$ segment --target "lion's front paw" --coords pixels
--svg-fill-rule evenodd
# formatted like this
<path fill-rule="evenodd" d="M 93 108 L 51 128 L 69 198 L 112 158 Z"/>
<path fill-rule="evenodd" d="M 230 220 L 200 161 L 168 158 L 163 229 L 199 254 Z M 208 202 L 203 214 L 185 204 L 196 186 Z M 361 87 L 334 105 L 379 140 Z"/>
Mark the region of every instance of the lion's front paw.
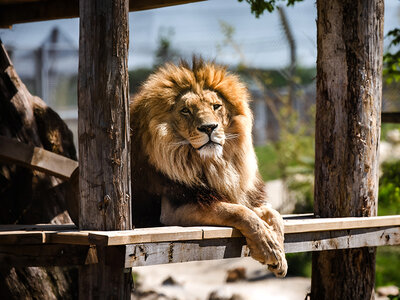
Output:
<path fill-rule="evenodd" d="M 279 242 L 280 242 L 282 247 L 283 247 L 284 237 L 284 224 L 283 219 L 279 212 L 274 209 L 269 205 L 264 205 L 254 209 L 254 210 L 259 217 L 266 222 L 267 222 L 268 225 L 272 227 L 278 236 Z"/>
<path fill-rule="evenodd" d="M 272 272 L 278 277 L 284 277 L 287 272 L 287 263 L 284 252 L 283 243 L 280 237 L 270 225 L 264 221 L 260 219 L 260 220 L 256 227 L 257 229 L 248 236 L 246 236 L 247 244 L 250 250 L 250 255 L 255 259 L 268 266 L 268 269 Z"/>

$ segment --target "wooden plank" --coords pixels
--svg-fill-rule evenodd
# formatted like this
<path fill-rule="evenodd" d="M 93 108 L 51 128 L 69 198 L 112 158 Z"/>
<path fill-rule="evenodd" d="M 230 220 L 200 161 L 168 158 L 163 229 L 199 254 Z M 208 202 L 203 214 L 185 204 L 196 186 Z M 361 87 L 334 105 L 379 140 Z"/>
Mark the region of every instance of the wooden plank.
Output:
<path fill-rule="evenodd" d="M 0 136 L 0 160 L 1 160 L 7 163 L 13 163 L 27 167 L 31 169 L 40 171 L 63 179 L 68 179 L 76 168 L 78 167 L 78 162 L 68 158 L 46 150 L 42 148 L 32 146 L 4 136 Z"/>
<path fill-rule="evenodd" d="M 400 112 L 384 112 L 381 114 L 382 120 L 381 118 L 382 123 L 400 123 Z"/>
<path fill-rule="evenodd" d="M 400 215 L 394 215 L 390 216 L 366 217 L 357 217 L 335 218 L 323 218 L 303 219 L 285 220 L 285 233 L 310 232 L 316 231 L 337 230 L 347 229 L 364 228 L 377 227 L 392 226 L 396 226 L 400 225 Z"/>
<path fill-rule="evenodd" d="M 2 266 L 25 267 L 32 266 L 64 266 L 83 265 L 87 263 L 97 262 L 91 258 L 87 260 L 90 247 L 86 246 L 66 245 L 44 245 L 24 245 L 24 247 L 12 245 L 0 245 L 0 261 Z"/>
<path fill-rule="evenodd" d="M 66 224 L 36 224 L 30 225 L 18 224 L 0 225 L 0 232 L 3 231 L 58 231 L 62 230 L 71 231 L 77 229 L 77 227 L 72 223 L 68 223 Z"/>
<path fill-rule="evenodd" d="M 285 252 L 290 253 L 318 251 L 355 248 L 383 246 L 388 245 L 400 245 L 400 227 L 375 227 L 373 228 L 367 228 L 344 230 L 298 233 L 285 235 Z"/>
<path fill-rule="evenodd" d="M 0 234 L 0 245 L 9 245 L 36 244 L 40 244 L 45 243 L 45 235 L 42 231 L 37 232 L 15 231 L 1 231 Z"/>
<path fill-rule="evenodd" d="M 6 0 L 8 3 L 3 0 L 0 3 L 0 28 L 8 28 L 15 24 L 22 23 L 58 19 L 79 17 L 79 0 L 53 0 L 31 1 L 23 3 L 19 3 L 22 1 L 12 1 Z M 129 11 L 138 11 L 157 8 L 203 1 L 206 0 L 141 0 L 143 1 L 129 0 Z"/>
<path fill-rule="evenodd" d="M 84 245 L 96 244 L 97 245 L 110 246 L 140 243 L 168 242 L 194 240 L 201 240 L 242 237 L 241 233 L 236 229 L 228 227 L 216 227 L 212 226 L 190 227 L 169 226 L 150 228 L 140 228 L 132 230 L 114 231 L 101 231 L 87 230 L 79 231 L 74 224 L 52 225 L 54 224 L 38 224 L 34 225 L 0 225 L 0 241 L 11 241 L 14 239 L 21 244 L 31 244 L 40 241 L 41 232 L 45 237 L 44 243 L 52 243 Z M 307 216 L 303 219 L 288 216 L 285 220 L 285 235 L 297 233 L 303 234 L 311 232 L 328 232 L 357 229 L 361 228 L 400 227 L 400 215 L 387 216 L 362 218 L 355 217 L 343 218 L 310 218 Z M 31 236 L 26 234 L 31 233 Z"/>
<path fill-rule="evenodd" d="M 249 252 L 246 246 L 244 238 L 224 239 L 215 239 L 196 241 L 185 241 L 170 243 L 166 242 L 158 243 L 147 243 L 131 245 L 126 245 L 126 250 L 125 267 L 147 266 L 151 265 L 206 260 L 219 259 L 249 256 Z M 317 232 L 295 233 L 285 235 L 285 253 L 291 253 L 343 249 L 380 246 L 389 245 L 400 245 L 400 227 L 385 227 L 378 228 L 367 228 L 347 230 Z"/>
<path fill-rule="evenodd" d="M 126 245 L 126 250 L 125 267 L 130 267 L 151 265 L 195 261 L 229 258 L 248 256 L 249 252 L 244 238 L 236 238 L 234 239 L 218 239 L 195 241 L 173 242 L 151 243 L 147 243 L 131 245 Z"/>
<path fill-rule="evenodd" d="M 166 227 L 140 228 L 134 230 L 114 231 L 89 231 L 89 240 L 93 243 L 99 245 L 106 245 L 110 246 L 115 245 L 122 245 L 138 243 L 147 243 L 168 241 L 195 240 L 201 240 L 203 237 L 203 230 L 199 227 L 189 227 L 170 226 Z"/>

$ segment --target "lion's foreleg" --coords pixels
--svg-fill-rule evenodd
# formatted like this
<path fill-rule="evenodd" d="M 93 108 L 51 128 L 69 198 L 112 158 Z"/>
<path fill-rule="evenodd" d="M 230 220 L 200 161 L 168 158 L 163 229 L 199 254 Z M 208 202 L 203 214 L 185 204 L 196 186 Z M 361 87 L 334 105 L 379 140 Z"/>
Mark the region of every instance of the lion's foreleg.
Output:
<path fill-rule="evenodd" d="M 161 222 L 167 225 L 181 225 L 185 226 L 204 225 L 230 226 L 238 229 L 245 237 L 252 257 L 264 264 L 268 265 L 270 270 L 277 276 L 285 276 L 287 271 L 287 264 L 282 243 L 274 228 L 265 221 L 260 218 L 255 212 L 244 206 L 230 203 L 217 201 L 207 205 L 201 205 L 197 203 L 192 203 L 174 208 L 170 205 L 168 200 L 164 198 L 162 202 Z"/>

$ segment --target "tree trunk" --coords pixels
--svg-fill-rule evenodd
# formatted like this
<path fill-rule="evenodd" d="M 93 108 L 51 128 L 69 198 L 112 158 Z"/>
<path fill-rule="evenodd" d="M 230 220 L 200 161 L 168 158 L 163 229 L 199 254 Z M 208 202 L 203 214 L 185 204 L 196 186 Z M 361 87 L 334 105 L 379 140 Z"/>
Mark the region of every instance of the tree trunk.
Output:
<path fill-rule="evenodd" d="M 129 0 L 91 1 L 80 1 L 80 31 L 78 100 L 79 154 L 80 210 L 79 225 L 81 229 L 104 230 L 122 230 L 131 229 L 131 211 L 130 160 L 129 101 L 127 62 L 128 50 L 128 20 Z M 130 299 L 130 290 L 131 273 L 123 271 L 123 255 L 116 249 L 98 248 L 99 264 L 80 267 L 80 290 L 79 294 L 81 299 Z"/>
<path fill-rule="evenodd" d="M 9 137 L 30 145 L 43 148 L 76 160 L 76 154 L 71 131 L 67 127 L 60 117 L 40 99 L 31 95 L 17 74 L 1 42 L 0 43 L 0 135 Z M 61 180 L 54 177 L 6 162 L 0 162 L 0 224 L 21 224 L 54 223 L 59 224 L 71 222 L 71 220 L 66 212 L 67 205 L 64 193 L 60 188 L 63 184 Z M 78 273 L 76 268 L 67 268 L 53 267 L 47 268 L 37 267 L 15 268 L 1 260 L 0 267 L 0 299 L 76 299 L 78 290 L 76 282 Z"/>
<path fill-rule="evenodd" d="M 382 79 L 382 61 L 384 0 L 338 0 L 328 1 L 318 0 L 317 38 L 318 42 L 317 75 L 316 149 L 315 176 L 315 196 L 314 211 L 316 215 L 323 217 L 368 216 L 376 215 L 377 211 L 378 176 L 378 152 L 379 146 Z M 362 248 L 348 250 L 313 252 L 311 299 L 374 299 L 375 255 L 375 248 Z"/>

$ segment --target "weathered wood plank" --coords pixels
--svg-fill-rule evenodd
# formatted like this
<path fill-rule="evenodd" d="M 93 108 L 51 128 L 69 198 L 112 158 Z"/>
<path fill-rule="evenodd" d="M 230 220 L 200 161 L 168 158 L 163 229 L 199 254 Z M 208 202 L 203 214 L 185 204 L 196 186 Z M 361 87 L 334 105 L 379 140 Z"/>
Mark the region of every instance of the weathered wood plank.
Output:
<path fill-rule="evenodd" d="M 356 217 L 334 218 L 321 218 L 305 219 L 285 220 L 285 233 L 310 232 L 315 231 L 338 230 L 346 229 L 365 228 L 378 227 L 391 226 L 395 226 L 400 225 L 400 215 L 394 215 L 390 216 L 368 217 Z"/>
<path fill-rule="evenodd" d="M 388 245 L 400 245 L 400 227 L 375 227 L 373 228 L 365 228 L 345 230 L 297 233 L 285 235 L 285 253 L 292 253 L 329 250 L 358 248 L 365 247 L 372 247 Z"/>
<path fill-rule="evenodd" d="M 183 262 L 207 260 L 240 257 L 248 256 L 249 252 L 245 242 L 244 238 L 236 238 L 232 239 L 215 239 L 196 241 L 151 243 L 147 243 L 131 245 L 126 245 L 126 252 L 125 267 L 130 267 L 151 265 Z M 285 235 L 285 252 L 290 253 L 344 249 L 390 245 L 400 245 L 400 227 L 388 227 L 384 228 L 366 228 L 347 230 L 317 232 L 295 233 Z"/>
<path fill-rule="evenodd" d="M 45 233 L 43 232 L 37 232 L 15 231 L 1 231 L 0 234 L 0 245 L 18 245 L 41 244 L 45 243 Z"/>
<path fill-rule="evenodd" d="M 0 231 L 58 231 L 62 230 L 71 231 L 78 229 L 77 228 L 73 223 L 70 223 L 66 224 L 34 224 L 32 225 L 16 224 L 0 225 Z"/>
<path fill-rule="evenodd" d="M 237 229 L 226 227 L 203 226 L 199 227 L 186 227 L 172 226 L 149 228 L 141 228 L 132 230 L 112 231 L 77 230 L 74 224 L 55 225 L 49 224 L 38 224 L 36 225 L 0 225 L 0 243 L 5 240 L 5 235 L 10 242 L 13 239 L 18 240 L 20 244 L 32 244 L 40 239 L 35 240 L 29 239 L 29 232 L 34 236 L 40 236 L 40 232 L 45 234 L 45 243 L 52 243 L 86 245 L 94 244 L 98 245 L 109 246 L 132 244 L 139 243 L 172 242 L 192 240 L 202 240 L 243 237 Z M 369 217 L 367 218 L 358 217 L 340 218 L 309 218 L 301 219 L 288 217 L 285 221 L 285 236 L 295 233 L 304 234 L 311 232 L 330 232 L 365 228 L 370 229 L 384 227 L 400 227 L 400 215 L 394 215 L 392 216 Z M 24 237 L 17 237 L 21 235 Z"/>
<path fill-rule="evenodd" d="M 0 245 L 0 261 L 2 266 L 24 267 L 41 266 L 64 266 L 83 265 L 86 263 L 95 263 L 96 261 L 92 259 L 87 259 L 90 247 L 79 245 L 47 245 L 26 245 L 22 246 L 8 245 Z"/>
<path fill-rule="evenodd" d="M 237 238 L 233 239 L 218 239 L 195 241 L 176 242 L 148 243 L 129 245 L 126 246 L 126 252 L 125 267 L 130 267 L 151 265 L 195 261 L 229 258 L 248 256 L 249 252 L 244 238 Z"/>
<path fill-rule="evenodd" d="M 92 243 L 99 245 L 106 245 L 110 246 L 115 245 L 121 245 L 139 243 L 147 243 L 168 241 L 195 240 L 199 240 L 203 239 L 203 227 L 188 227 L 170 226 L 168 227 L 142 228 L 132 230 L 118 231 L 106 231 L 90 232 L 88 237 Z"/>
<path fill-rule="evenodd" d="M 0 28 L 8 28 L 15 24 L 47 20 L 79 17 L 79 0 L 58 0 L 26 1 L 22 1 L 0 0 Z M 144 1 L 129 0 L 129 11 L 138 11 L 157 8 L 202 1 L 206 0 L 142 0 Z"/>
<path fill-rule="evenodd" d="M 78 167 L 78 162 L 58 154 L 46 150 L 42 148 L 32 146 L 4 136 L 0 136 L 0 160 L 7 163 L 13 163 L 27 167 L 31 169 L 36 170 L 64 179 L 68 179 L 76 168 Z"/>

